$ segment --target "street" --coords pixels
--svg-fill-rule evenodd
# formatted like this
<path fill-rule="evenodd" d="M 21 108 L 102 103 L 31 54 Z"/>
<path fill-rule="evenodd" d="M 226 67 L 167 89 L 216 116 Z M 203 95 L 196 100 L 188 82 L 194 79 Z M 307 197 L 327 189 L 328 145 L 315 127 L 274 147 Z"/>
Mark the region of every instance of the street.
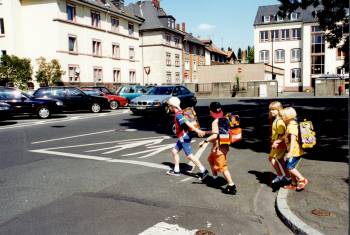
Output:
<path fill-rule="evenodd" d="M 161 231 L 178 231 L 178 234 L 193 234 L 197 230 L 204 230 L 219 234 L 293 234 L 279 218 L 275 210 L 275 199 L 277 191 L 272 189 L 266 182 L 271 175 L 272 170 L 267 159 L 269 144 L 268 99 L 227 99 L 221 101 L 225 112 L 234 112 L 240 115 L 243 132 L 243 140 L 230 148 L 228 160 L 230 169 L 238 190 L 237 195 L 225 195 L 219 189 L 211 188 L 200 182 L 198 178 L 190 175 L 183 175 L 179 177 L 168 176 L 164 173 L 172 166 L 171 149 L 177 140 L 170 134 L 168 125 L 153 117 L 145 118 L 131 115 L 127 108 L 99 114 L 81 113 L 62 114 L 45 121 L 22 117 L 0 122 L 0 234 L 161 234 Z M 296 108 L 299 117 L 313 120 L 318 137 L 318 146 L 305 156 L 306 165 L 315 161 L 334 162 L 344 167 L 348 162 L 348 98 L 326 99 L 281 99 L 282 103 Z M 202 100 L 198 102 L 196 109 L 202 128 L 209 128 L 208 104 L 213 100 Z M 209 146 L 199 158 L 209 170 L 207 159 Z M 194 138 L 192 145 L 195 153 L 198 149 L 199 138 Z M 183 156 L 180 167 L 184 168 L 187 162 Z M 329 167 L 328 171 L 338 171 Z M 348 176 L 344 171 L 344 178 Z"/>

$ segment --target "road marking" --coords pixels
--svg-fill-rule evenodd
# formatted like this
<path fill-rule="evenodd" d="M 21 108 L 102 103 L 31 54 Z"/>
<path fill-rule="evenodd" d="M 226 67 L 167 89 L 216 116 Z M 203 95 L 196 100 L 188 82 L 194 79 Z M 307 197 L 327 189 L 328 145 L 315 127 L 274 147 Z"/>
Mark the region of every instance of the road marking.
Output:
<path fill-rule="evenodd" d="M 197 232 L 196 228 L 195 230 L 190 230 L 183 228 L 176 224 L 169 224 L 164 222 L 160 222 L 149 228 L 141 233 L 138 234 L 141 235 L 153 235 L 157 234 L 166 235 L 195 235 L 196 231 Z"/>

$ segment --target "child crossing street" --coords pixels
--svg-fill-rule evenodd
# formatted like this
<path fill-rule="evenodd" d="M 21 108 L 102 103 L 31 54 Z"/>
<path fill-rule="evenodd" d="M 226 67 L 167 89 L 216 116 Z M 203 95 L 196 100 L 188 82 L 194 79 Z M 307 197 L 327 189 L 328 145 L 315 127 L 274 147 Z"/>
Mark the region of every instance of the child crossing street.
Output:
<path fill-rule="evenodd" d="M 300 136 L 299 135 L 299 128 L 298 124 L 295 120 L 297 114 L 294 108 L 290 107 L 281 110 L 281 116 L 286 125 L 285 143 L 286 143 L 288 151 L 284 157 L 286 163 L 286 167 L 290 174 L 293 182 L 289 185 L 284 186 L 284 188 L 298 191 L 303 190 L 306 185 L 308 181 L 296 168 L 301 158 L 299 158 L 303 155 L 303 151 L 300 145 L 299 140 Z"/>
<path fill-rule="evenodd" d="M 187 159 L 191 161 L 198 167 L 200 171 L 199 176 L 202 181 L 208 174 L 208 172 L 198 159 L 194 158 L 192 151 L 191 142 L 191 137 L 189 134 L 187 129 L 189 128 L 197 133 L 199 137 L 203 137 L 205 134 L 205 132 L 196 127 L 184 117 L 182 110 L 180 106 L 181 101 L 176 97 L 171 97 L 167 102 L 168 105 L 171 112 L 174 112 L 174 120 L 176 131 L 176 135 L 178 140 L 175 146 L 172 150 L 172 154 L 174 162 L 174 169 L 167 171 L 167 175 L 180 176 L 180 160 L 179 153 L 182 149 L 186 155 Z"/>
<path fill-rule="evenodd" d="M 212 123 L 212 129 L 210 132 L 211 135 L 209 136 L 203 141 L 198 145 L 202 146 L 204 143 L 211 142 L 212 146 L 210 154 L 208 158 L 209 163 L 212 171 L 214 184 L 218 177 L 219 172 L 223 174 L 227 182 L 227 186 L 223 189 L 223 193 L 235 195 L 237 191 L 236 186 L 233 181 L 229 170 L 227 164 L 227 156 L 229 149 L 229 145 L 220 145 L 218 138 L 219 136 L 219 118 L 223 117 L 223 113 L 221 108 L 221 104 L 218 102 L 212 102 L 209 108 L 211 117 L 214 119 Z"/>

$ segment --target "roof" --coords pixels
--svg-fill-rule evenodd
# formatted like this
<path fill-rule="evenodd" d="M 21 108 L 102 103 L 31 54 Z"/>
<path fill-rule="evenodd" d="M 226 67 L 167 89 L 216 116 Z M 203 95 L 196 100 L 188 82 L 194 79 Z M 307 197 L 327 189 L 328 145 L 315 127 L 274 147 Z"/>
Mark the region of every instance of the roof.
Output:
<path fill-rule="evenodd" d="M 237 58 L 235 54 L 234 51 L 227 51 L 227 58 L 231 58 L 232 57 L 235 61 Z"/>
<path fill-rule="evenodd" d="M 144 23 L 141 25 L 140 29 L 141 31 L 156 30 L 160 29 L 170 31 L 177 34 L 184 35 L 184 33 L 179 30 L 173 29 L 175 28 L 168 27 L 168 23 L 167 18 L 175 19 L 173 16 L 169 15 L 168 16 L 162 8 L 156 9 L 153 5 L 151 1 L 139 1 L 136 3 L 131 3 L 127 6 L 125 8 L 127 11 L 140 17 L 145 19 Z"/>
<path fill-rule="evenodd" d="M 141 23 L 143 20 L 143 19 L 139 17 L 131 12 L 130 12 L 124 8 L 120 9 L 114 4 L 113 4 L 111 0 L 78 0 L 78 1 L 95 6 L 103 9 L 110 12 L 116 13 L 118 14 L 126 17 L 132 19 Z"/>
<path fill-rule="evenodd" d="M 268 23 L 264 23 L 263 20 L 263 16 L 272 16 L 276 16 L 279 10 L 279 5 L 268 5 L 264 6 L 259 6 L 257 13 L 255 18 L 254 25 L 271 24 L 281 23 L 292 22 L 305 22 L 303 23 L 310 22 L 317 22 L 317 19 L 314 18 L 312 14 L 313 11 L 318 10 L 322 8 L 323 7 L 319 6 L 315 8 L 312 6 L 310 6 L 305 9 L 298 8 L 295 12 L 300 13 L 300 19 L 298 20 L 290 20 L 290 19 L 286 17 L 283 21 L 277 21 L 274 17 L 273 20 Z"/>
<path fill-rule="evenodd" d="M 226 52 L 215 46 L 213 42 L 211 41 L 213 40 L 208 39 L 210 40 L 201 40 L 203 44 L 204 43 L 205 45 L 207 50 L 209 50 L 211 52 L 219 54 L 226 56 L 227 56 L 227 52 Z"/>
<path fill-rule="evenodd" d="M 195 37 L 190 33 L 185 33 L 184 41 L 187 41 L 197 44 L 204 46 L 204 43 L 199 39 Z"/>

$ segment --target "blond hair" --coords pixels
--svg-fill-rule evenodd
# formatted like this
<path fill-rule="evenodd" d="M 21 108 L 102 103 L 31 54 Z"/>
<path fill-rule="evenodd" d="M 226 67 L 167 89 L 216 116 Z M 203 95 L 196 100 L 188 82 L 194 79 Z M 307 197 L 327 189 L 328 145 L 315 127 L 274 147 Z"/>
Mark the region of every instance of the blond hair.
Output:
<path fill-rule="evenodd" d="M 291 120 L 296 118 L 297 114 L 294 108 L 290 107 L 286 107 L 288 108 L 285 108 L 280 111 L 280 116 L 281 114 L 282 119 Z"/>
<path fill-rule="evenodd" d="M 271 102 L 269 106 L 269 110 L 277 110 L 279 111 L 283 109 L 283 108 L 282 104 L 278 101 L 275 101 Z"/>

